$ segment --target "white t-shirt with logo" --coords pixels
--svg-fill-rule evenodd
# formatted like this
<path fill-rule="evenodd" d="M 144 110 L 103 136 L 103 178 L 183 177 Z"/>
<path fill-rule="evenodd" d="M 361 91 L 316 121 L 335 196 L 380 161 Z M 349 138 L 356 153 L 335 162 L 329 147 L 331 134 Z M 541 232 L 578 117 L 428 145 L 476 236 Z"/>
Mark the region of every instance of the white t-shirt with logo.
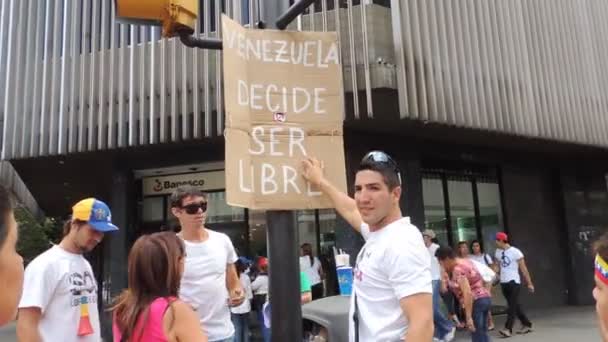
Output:
<path fill-rule="evenodd" d="M 432 280 L 440 280 L 441 278 L 441 268 L 439 263 L 438 260 L 435 255 L 440 246 L 435 243 L 433 243 L 427 248 L 431 259 L 431 272 Z"/>
<path fill-rule="evenodd" d="M 301 256 L 299 261 L 300 263 L 300 270 L 306 273 L 310 281 L 311 285 L 316 285 L 321 283 L 321 278 L 319 273 L 321 269 L 321 264 L 320 260 L 316 257 L 313 258 L 313 262 L 311 266 L 311 261 L 309 256 Z"/>
<path fill-rule="evenodd" d="M 184 271 L 180 287 L 180 299 L 192 306 L 198 315 L 202 326 L 210 341 L 214 341 L 226 339 L 234 335 L 234 329 L 231 319 L 228 303 L 229 294 L 226 285 L 226 268 L 237 261 L 237 256 L 231 241 L 227 235 L 207 229 L 209 236 L 205 242 L 191 242 L 184 240 L 186 254 Z"/>
<path fill-rule="evenodd" d="M 408 322 L 400 306 L 400 299 L 420 293 L 432 294 L 431 262 L 429 252 L 424 243 L 422 235 L 407 217 L 394 222 L 375 232 L 370 232 L 369 228 L 365 223 L 361 228 L 361 232 L 366 241 L 357 258 L 353 286 L 354 294 L 351 298 L 351 304 L 349 318 L 350 325 L 349 334 L 350 342 L 354 341 L 354 328 L 353 316 L 355 295 L 358 304 L 359 320 L 359 336 L 361 342 L 392 341 L 399 341 L 407 334 Z"/>
<path fill-rule="evenodd" d="M 515 247 L 511 246 L 505 250 L 497 249 L 495 253 L 495 257 L 497 261 L 500 266 L 500 283 L 508 283 L 514 281 L 519 285 L 521 281 L 519 270 L 519 266 L 518 261 L 524 257 L 523 253 L 519 249 Z"/>
<path fill-rule="evenodd" d="M 90 263 L 80 254 L 73 254 L 56 245 L 35 258 L 27 267 L 25 271 L 23 294 L 18 308 L 38 307 L 41 311 L 41 318 L 38 329 L 43 342 L 96 342 L 101 341 L 99 315 L 97 303 L 97 284 Z M 78 337 L 79 332 L 88 334 Z"/>

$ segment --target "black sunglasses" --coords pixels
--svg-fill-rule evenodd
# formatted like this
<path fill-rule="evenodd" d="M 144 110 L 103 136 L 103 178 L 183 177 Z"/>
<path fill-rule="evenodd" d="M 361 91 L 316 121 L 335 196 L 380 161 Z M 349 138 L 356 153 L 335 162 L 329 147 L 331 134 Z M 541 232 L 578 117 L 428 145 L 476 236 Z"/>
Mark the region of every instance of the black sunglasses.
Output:
<path fill-rule="evenodd" d="M 207 202 L 202 202 L 198 203 L 195 203 L 187 205 L 181 207 L 182 210 L 183 208 L 185 212 L 190 215 L 193 215 L 198 213 L 199 209 L 202 209 L 202 212 L 206 212 L 207 208 Z"/>
<path fill-rule="evenodd" d="M 388 168 L 395 172 L 399 179 L 400 184 L 401 182 L 401 174 L 398 166 L 394 159 L 384 152 L 380 151 L 371 151 L 365 155 L 362 159 L 360 163 L 360 167 L 370 166 L 373 167 L 381 167 Z"/>

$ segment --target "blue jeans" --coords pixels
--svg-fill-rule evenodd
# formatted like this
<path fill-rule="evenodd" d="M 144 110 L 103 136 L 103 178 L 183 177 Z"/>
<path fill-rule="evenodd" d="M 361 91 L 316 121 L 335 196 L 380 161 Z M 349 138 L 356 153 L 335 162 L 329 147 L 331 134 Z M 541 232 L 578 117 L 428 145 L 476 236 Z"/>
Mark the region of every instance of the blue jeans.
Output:
<path fill-rule="evenodd" d="M 231 313 L 231 318 L 235 329 L 235 333 L 234 342 L 249 342 L 249 313 L 239 314 Z"/>
<path fill-rule="evenodd" d="M 444 315 L 441 311 L 441 307 L 440 305 L 441 301 L 440 286 L 440 280 L 432 280 L 433 292 L 433 317 L 435 329 L 434 336 L 439 339 L 443 339 L 452 329 L 453 325 Z"/>
<path fill-rule="evenodd" d="M 263 341 L 266 342 L 271 342 L 271 329 L 266 327 L 264 324 L 264 319 L 262 310 L 258 310 L 260 311 L 257 311 L 257 316 L 261 332 L 263 337 Z"/>
<path fill-rule="evenodd" d="M 233 342 L 235 341 L 234 336 L 230 337 L 225 339 L 213 341 L 209 341 L 212 342 Z"/>
<path fill-rule="evenodd" d="M 472 335 L 472 342 L 489 342 L 490 340 L 488 333 L 488 318 L 489 312 L 491 305 L 491 299 L 488 297 L 475 300 L 473 304 L 473 310 L 472 314 L 475 327 L 475 331 Z"/>

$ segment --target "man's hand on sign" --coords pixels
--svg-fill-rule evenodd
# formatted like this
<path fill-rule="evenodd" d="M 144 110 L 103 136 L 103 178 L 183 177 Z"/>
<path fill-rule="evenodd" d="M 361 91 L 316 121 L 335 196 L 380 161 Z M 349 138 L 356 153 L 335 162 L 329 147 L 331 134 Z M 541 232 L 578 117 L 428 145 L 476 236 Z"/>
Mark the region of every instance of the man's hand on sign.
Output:
<path fill-rule="evenodd" d="M 324 179 L 323 175 L 322 164 L 319 160 L 313 157 L 309 157 L 302 161 L 303 172 L 302 175 L 308 182 L 315 186 L 319 187 Z"/>
<path fill-rule="evenodd" d="M 302 161 L 302 175 L 306 181 L 319 188 L 324 194 L 330 198 L 337 212 L 358 232 L 360 231 L 363 221 L 356 205 L 355 200 L 339 190 L 326 179 L 323 174 L 323 163 L 314 157 L 309 157 Z"/>

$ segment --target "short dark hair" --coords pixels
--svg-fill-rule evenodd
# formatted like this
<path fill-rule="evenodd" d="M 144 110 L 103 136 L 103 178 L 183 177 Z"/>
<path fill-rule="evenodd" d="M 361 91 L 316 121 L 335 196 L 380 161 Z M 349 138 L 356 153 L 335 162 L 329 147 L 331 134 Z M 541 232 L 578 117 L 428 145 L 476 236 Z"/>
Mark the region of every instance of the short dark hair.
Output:
<path fill-rule="evenodd" d="M 443 246 L 439 248 L 438 248 L 435 254 L 435 255 L 439 261 L 443 261 L 447 259 L 454 259 L 456 258 L 456 254 L 454 250 L 451 247 L 447 246 Z"/>
<path fill-rule="evenodd" d="M 357 172 L 367 170 L 375 171 L 381 174 L 385 183 L 390 191 L 401 185 L 402 181 L 401 177 L 401 173 L 395 160 L 385 153 L 381 151 L 371 151 L 365 155 L 359 165 Z"/>
<path fill-rule="evenodd" d="M 13 211 L 13 201 L 11 196 L 8 190 L 4 186 L 0 185 L 0 249 L 3 245 L 8 235 L 8 218 L 9 214 Z"/>
<path fill-rule="evenodd" d="M 357 172 L 362 171 L 368 170 L 377 172 L 381 174 L 385 183 L 390 191 L 401 185 L 400 179 L 396 172 L 389 167 L 382 165 L 367 164 L 363 164 L 358 167 Z"/>
<path fill-rule="evenodd" d="M 182 205 L 182 200 L 187 197 L 200 197 L 207 198 L 206 194 L 202 191 L 195 187 L 190 185 L 179 186 L 171 195 L 170 198 L 170 203 L 172 208 L 180 208 Z"/>

